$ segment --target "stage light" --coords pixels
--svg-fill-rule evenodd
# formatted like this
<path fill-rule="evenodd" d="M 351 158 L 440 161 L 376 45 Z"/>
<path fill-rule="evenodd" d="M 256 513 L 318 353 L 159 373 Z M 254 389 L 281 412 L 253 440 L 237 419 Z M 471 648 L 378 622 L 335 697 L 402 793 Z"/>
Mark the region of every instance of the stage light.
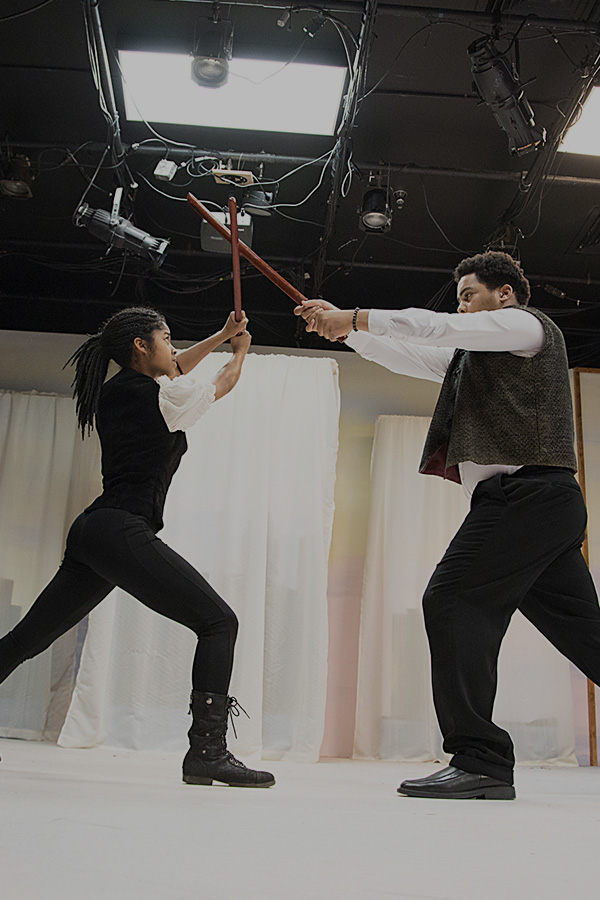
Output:
<path fill-rule="evenodd" d="M 29 199 L 33 196 L 31 188 L 31 184 L 34 179 L 29 158 L 23 155 L 19 155 L 11 157 L 2 167 L 5 176 L 0 179 L 0 192 L 6 196 L 17 199 Z"/>
<path fill-rule="evenodd" d="M 252 216 L 271 216 L 271 208 L 276 194 L 276 190 L 267 191 L 258 184 L 255 184 L 244 192 L 242 208 Z"/>
<path fill-rule="evenodd" d="M 368 187 L 363 196 L 362 203 L 358 209 L 360 230 L 370 233 L 385 233 L 391 230 L 393 209 L 394 204 L 398 209 L 403 208 L 407 195 L 405 190 L 394 190 L 389 183 L 389 175 L 386 183 L 382 185 L 383 177 L 382 172 L 371 172 L 369 176 Z"/>
<path fill-rule="evenodd" d="M 468 48 L 470 58 L 475 89 L 481 98 L 491 109 L 498 123 L 509 137 L 509 150 L 512 155 L 520 156 L 536 150 L 546 142 L 546 129 L 535 125 L 533 110 L 526 98 L 517 73 L 514 68 L 497 49 L 489 36 L 484 36 L 471 43 Z"/>
<path fill-rule="evenodd" d="M 192 55 L 191 78 L 199 85 L 204 87 L 217 88 L 227 84 L 229 72 L 229 62 L 232 56 L 233 30 L 233 23 L 229 20 L 202 19 L 196 26 L 196 33 Z"/>
<path fill-rule="evenodd" d="M 126 218 L 113 214 L 101 209 L 91 209 L 87 203 L 83 203 L 77 210 L 75 217 L 75 224 L 80 227 L 86 227 L 90 233 L 104 241 L 109 245 L 109 250 L 112 246 L 130 251 L 134 255 L 147 258 L 157 267 L 161 266 L 171 239 L 156 238 L 135 226 Z"/>
<path fill-rule="evenodd" d="M 367 232 L 384 233 L 390 230 L 392 219 L 392 209 L 390 199 L 390 192 L 388 188 L 380 187 L 375 187 L 367 190 L 364 194 L 360 211 L 360 227 Z"/>
<path fill-rule="evenodd" d="M 318 32 L 325 24 L 327 20 L 326 16 L 322 12 L 318 12 L 304 27 L 303 30 L 310 38 L 314 38 Z"/>

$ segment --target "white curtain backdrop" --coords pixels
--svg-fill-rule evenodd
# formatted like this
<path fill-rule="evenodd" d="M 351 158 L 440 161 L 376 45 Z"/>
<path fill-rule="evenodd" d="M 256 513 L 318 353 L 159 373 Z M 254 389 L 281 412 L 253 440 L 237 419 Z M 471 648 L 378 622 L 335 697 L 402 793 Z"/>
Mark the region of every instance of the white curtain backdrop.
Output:
<path fill-rule="evenodd" d="M 251 716 L 236 719 L 239 740 L 230 739 L 233 751 L 241 755 L 316 761 L 323 733 L 327 661 L 327 563 L 333 514 L 333 496 L 338 435 L 339 397 L 337 364 L 329 359 L 250 354 L 246 361 L 242 378 L 232 393 L 218 402 L 188 434 L 190 448 L 171 486 L 161 537 L 200 570 L 238 614 L 240 625 L 231 691 Z M 114 746 L 140 749 L 183 750 L 190 721 L 187 714 L 195 636 L 182 627 L 154 614 L 120 590 L 115 590 L 91 615 L 72 699 L 58 742 L 67 747 Z M 65 513 L 45 577 L 22 589 L 32 599 L 58 563 L 68 521 Z M 44 526 L 30 541 L 22 563 L 28 567 L 49 535 Z M 199 365 L 208 378 L 230 357 L 214 353 Z M 71 401 L 65 400 L 65 420 L 74 419 Z M 36 436 L 39 447 L 48 443 L 48 432 Z M 6 734 L 5 721 L 0 706 L 0 734 Z M 29 661 L 5 685 L 35 663 Z M 26 395 L 12 395 L 16 404 Z"/>
<path fill-rule="evenodd" d="M 38 593 L 55 573 L 62 557 L 65 538 L 71 521 L 99 491 L 99 448 L 96 440 L 82 442 L 77 432 L 74 404 L 70 398 L 38 393 L 23 394 L 0 391 L 0 588 L 0 636 L 11 629 L 28 610 Z M 77 629 L 73 629 L 49 649 L 17 670 L 0 688 L 0 736 L 31 739 L 56 739 L 72 690 L 76 657 Z"/>
<path fill-rule="evenodd" d="M 431 698 L 430 661 L 420 602 L 429 577 L 467 512 L 469 504 L 460 487 L 435 477 L 418 475 L 419 462 L 430 418 L 384 415 L 377 420 L 372 457 L 372 489 L 361 620 L 358 692 L 354 756 L 359 757 L 424 761 L 445 758 Z M 569 664 L 519 612 L 513 618 L 502 647 L 499 665 L 499 686 L 494 720 L 512 734 L 518 761 L 551 761 L 575 764 L 573 717 Z"/>

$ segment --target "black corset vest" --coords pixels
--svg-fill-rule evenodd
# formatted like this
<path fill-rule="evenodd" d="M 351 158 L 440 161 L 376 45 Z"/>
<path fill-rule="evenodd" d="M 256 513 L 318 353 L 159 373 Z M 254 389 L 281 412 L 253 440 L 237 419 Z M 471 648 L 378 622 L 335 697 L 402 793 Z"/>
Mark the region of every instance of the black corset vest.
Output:
<path fill-rule="evenodd" d="M 159 385 L 153 378 L 125 367 L 103 385 L 96 423 L 102 450 L 103 493 L 86 509 L 86 513 L 99 508 L 122 509 L 145 518 L 155 532 L 163 527 L 163 512 L 167 491 L 173 476 L 187 448 L 186 436 L 183 431 L 170 432 L 160 410 L 158 402 Z"/>

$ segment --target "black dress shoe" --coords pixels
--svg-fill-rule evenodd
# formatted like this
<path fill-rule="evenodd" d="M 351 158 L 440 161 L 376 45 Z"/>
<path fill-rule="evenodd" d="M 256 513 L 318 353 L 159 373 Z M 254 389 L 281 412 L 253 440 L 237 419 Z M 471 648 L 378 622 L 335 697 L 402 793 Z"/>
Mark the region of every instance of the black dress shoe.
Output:
<path fill-rule="evenodd" d="M 511 800 L 516 798 L 515 790 L 513 786 L 489 776 L 471 773 L 450 766 L 430 776 L 420 779 L 403 781 L 397 790 L 398 793 L 413 797 L 445 799 L 470 799 Z"/>

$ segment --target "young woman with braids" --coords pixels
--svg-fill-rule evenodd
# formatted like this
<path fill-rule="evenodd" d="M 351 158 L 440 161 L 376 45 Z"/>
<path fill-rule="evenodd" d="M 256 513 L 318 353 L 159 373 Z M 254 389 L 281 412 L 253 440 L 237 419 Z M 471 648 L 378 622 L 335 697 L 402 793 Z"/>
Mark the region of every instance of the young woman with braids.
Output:
<path fill-rule="evenodd" d="M 183 761 L 183 780 L 190 784 L 211 784 L 213 780 L 240 787 L 269 787 L 275 783 L 272 774 L 249 769 L 226 749 L 227 716 L 236 710 L 236 701 L 228 695 L 238 621 L 233 611 L 196 570 L 155 535 L 163 526 L 162 516 L 167 489 L 187 447 L 185 431 L 237 383 L 250 342 L 246 317 L 239 324 L 231 314 L 221 331 L 177 354 L 164 317 L 153 309 L 131 307 L 117 313 L 68 360 L 75 366 L 74 391 L 78 421 L 83 436 L 96 426 L 102 445 L 103 493 L 75 520 L 68 534 L 64 559 L 57 573 L 16 627 L 0 641 L 0 683 L 25 660 L 36 656 L 90 612 L 117 585 L 151 609 L 193 630 L 199 637 L 192 670 L 190 748 Z M 193 371 L 199 362 L 229 338 L 233 352 L 231 360 L 207 383 Z M 105 382 L 110 359 L 123 368 Z"/>

